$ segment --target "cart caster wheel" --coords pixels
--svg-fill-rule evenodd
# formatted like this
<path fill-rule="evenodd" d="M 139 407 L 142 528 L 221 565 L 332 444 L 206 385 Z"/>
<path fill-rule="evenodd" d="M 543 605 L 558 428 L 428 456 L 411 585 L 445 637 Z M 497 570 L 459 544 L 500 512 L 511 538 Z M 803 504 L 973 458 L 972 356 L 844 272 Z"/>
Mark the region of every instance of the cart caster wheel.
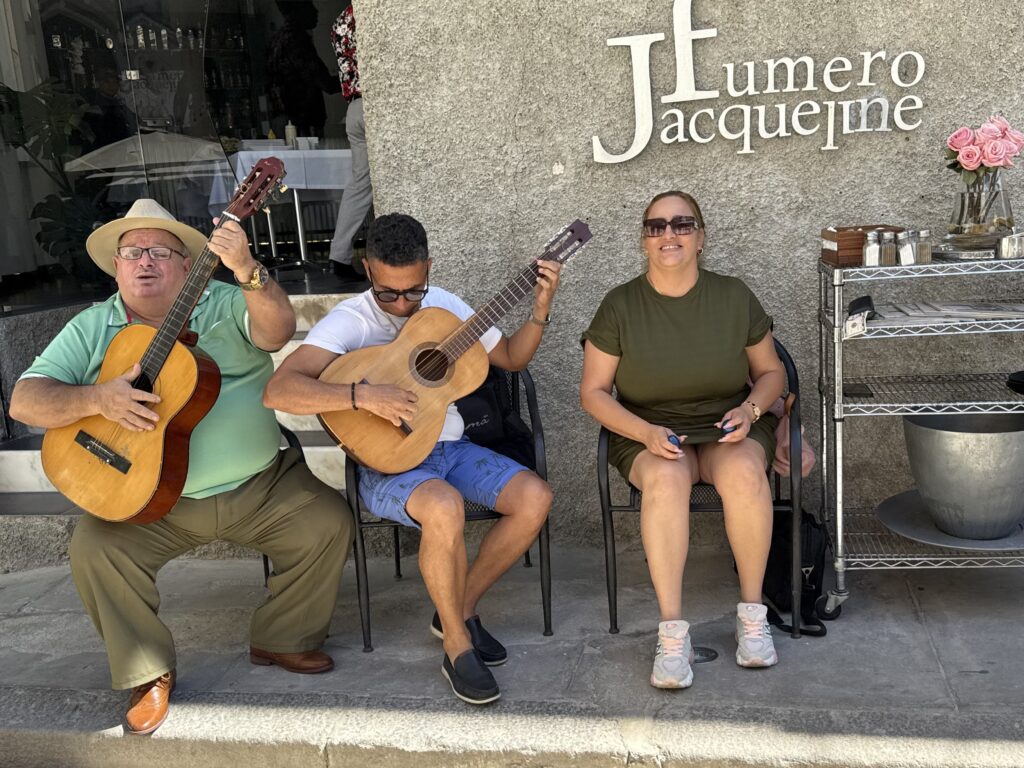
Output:
<path fill-rule="evenodd" d="M 815 602 L 815 611 L 819 618 L 830 621 L 837 619 L 841 615 L 842 609 L 841 604 L 837 604 L 833 610 L 828 610 L 827 606 L 830 595 L 826 594 L 822 594 Z"/>

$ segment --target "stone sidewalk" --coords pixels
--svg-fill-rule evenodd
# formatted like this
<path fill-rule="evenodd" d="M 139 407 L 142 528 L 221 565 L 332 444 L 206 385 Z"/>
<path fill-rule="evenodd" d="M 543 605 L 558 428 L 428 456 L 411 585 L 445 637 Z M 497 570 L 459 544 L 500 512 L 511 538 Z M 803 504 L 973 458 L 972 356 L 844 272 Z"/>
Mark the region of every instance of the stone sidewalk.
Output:
<path fill-rule="evenodd" d="M 456 700 L 439 672 L 442 646 L 427 630 L 432 610 L 412 558 L 404 558 L 405 578 L 396 582 L 385 559 L 372 564 L 370 582 L 375 651 L 363 654 L 351 564 L 347 568 L 328 645 L 338 667 L 327 675 L 301 676 L 250 664 L 246 653 L 249 613 L 264 597 L 260 560 L 176 560 L 160 574 L 164 616 L 177 641 L 179 681 L 168 720 L 152 738 L 124 735 L 120 724 L 127 693 L 109 691 L 105 653 L 78 600 L 65 566 L 0 576 L 0 766 L 137 766 L 141 764 L 223 766 L 556 766 L 937 766 L 1018 768 L 1024 764 L 1024 680 L 1018 606 L 1024 573 L 1017 569 L 857 572 L 848 578 L 852 596 L 824 639 L 775 636 L 782 662 L 770 670 L 744 670 L 735 665 L 732 632 L 736 587 L 730 559 L 716 550 L 694 550 L 688 568 L 687 613 L 696 643 L 717 649 L 718 660 L 696 666 L 694 686 L 686 691 L 659 691 L 647 685 L 656 628 L 655 603 L 641 552 L 620 552 L 620 635 L 609 635 L 601 551 L 567 549 L 554 542 L 554 637 L 542 637 L 538 569 L 513 568 L 480 606 L 486 624 L 509 648 L 510 662 L 494 670 L 504 697 L 493 706 L 476 708 Z"/>

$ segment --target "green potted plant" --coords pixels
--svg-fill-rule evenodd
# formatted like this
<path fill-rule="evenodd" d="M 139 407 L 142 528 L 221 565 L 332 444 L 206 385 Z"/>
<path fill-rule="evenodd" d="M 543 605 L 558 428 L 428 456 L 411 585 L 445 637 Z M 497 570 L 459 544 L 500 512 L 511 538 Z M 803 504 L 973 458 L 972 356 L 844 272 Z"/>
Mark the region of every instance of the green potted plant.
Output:
<path fill-rule="evenodd" d="M 47 80 L 22 93 L 0 83 L 0 137 L 5 145 L 21 151 L 52 181 L 56 189 L 34 205 L 30 218 L 41 225 L 35 239 L 69 273 L 84 283 L 94 283 L 105 278 L 88 257 L 84 245 L 86 239 L 103 216 L 96 202 L 96 194 L 88 180 L 75 180 L 64 171 L 66 163 L 79 155 L 81 142 L 94 139 L 86 116 L 95 110 L 80 95 L 67 91 L 59 81 Z"/>

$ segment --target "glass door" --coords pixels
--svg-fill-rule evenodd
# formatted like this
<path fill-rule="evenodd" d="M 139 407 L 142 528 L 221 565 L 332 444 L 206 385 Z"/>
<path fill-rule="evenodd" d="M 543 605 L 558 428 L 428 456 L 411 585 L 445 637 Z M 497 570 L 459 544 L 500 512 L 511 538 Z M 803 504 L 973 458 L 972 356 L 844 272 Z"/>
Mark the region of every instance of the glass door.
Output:
<path fill-rule="evenodd" d="M 205 60 L 208 7 L 204 0 L 0 0 L 0 187 L 0 313 L 33 306 L 58 304 L 109 295 L 113 282 L 90 261 L 84 243 L 96 226 L 122 215 L 140 197 L 152 197 L 180 219 L 204 231 L 211 230 L 209 202 L 213 186 L 235 187 L 208 105 Z"/>

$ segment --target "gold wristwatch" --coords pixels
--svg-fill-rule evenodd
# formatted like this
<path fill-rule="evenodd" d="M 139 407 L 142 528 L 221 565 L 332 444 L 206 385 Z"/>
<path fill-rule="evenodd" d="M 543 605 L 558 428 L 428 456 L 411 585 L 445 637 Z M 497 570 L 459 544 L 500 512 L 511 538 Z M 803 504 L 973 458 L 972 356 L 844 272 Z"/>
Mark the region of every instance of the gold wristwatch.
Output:
<path fill-rule="evenodd" d="M 269 270 L 262 264 L 256 261 L 256 265 L 248 282 L 242 282 L 235 278 L 240 288 L 244 291 L 256 291 L 264 289 L 270 279 Z"/>
<path fill-rule="evenodd" d="M 753 401 L 747 399 L 746 404 L 750 405 L 753 413 L 753 418 L 751 424 L 756 423 L 760 419 L 761 415 L 761 411 L 760 407 L 756 405 Z"/>

